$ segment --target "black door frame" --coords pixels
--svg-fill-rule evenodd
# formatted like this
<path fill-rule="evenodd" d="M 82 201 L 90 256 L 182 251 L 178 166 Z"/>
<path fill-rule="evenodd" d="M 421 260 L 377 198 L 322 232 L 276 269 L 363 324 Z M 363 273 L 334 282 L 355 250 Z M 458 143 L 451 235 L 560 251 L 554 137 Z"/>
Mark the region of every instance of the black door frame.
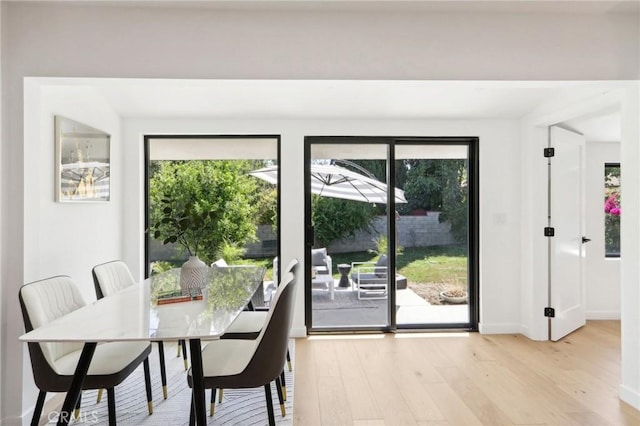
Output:
<path fill-rule="evenodd" d="M 143 136 L 144 160 L 144 230 L 144 240 L 145 278 L 149 278 L 150 268 L 150 256 L 149 251 L 150 241 L 149 228 L 150 224 L 149 217 L 149 188 L 150 144 L 151 140 L 156 139 L 263 139 L 276 139 L 276 163 L 280 166 L 281 156 L 281 135 L 269 134 L 218 134 L 208 134 L 204 135 L 184 134 L 171 135 L 163 134 L 157 135 L 147 134 Z M 281 267 L 281 252 L 280 248 L 281 236 L 281 184 L 280 173 L 278 173 L 276 188 L 277 190 L 277 236 L 276 254 L 278 261 L 278 275 L 280 275 Z M 280 277 L 273 277 L 276 283 L 280 283 Z"/>
<path fill-rule="evenodd" d="M 305 324 L 308 334 L 332 332 L 368 332 L 372 331 L 389 332 L 405 329 L 455 329 L 477 331 L 479 322 L 479 137 L 388 137 L 366 136 L 304 136 L 304 187 L 305 265 L 311 265 L 311 250 L 314 240 L 313 229 L 311 225 L 311 201 L 310 186 L 311 144 L 382 144 L 387 146 L 387 157 L 388 211 L 395 211 L 395 198 L 393 192 L 395 185 L 395 145 L 423 145 L 464 145 L 468 147 L 468 272 L 469 306 L 469 322 L 457 324 L 396 324 L 395 295 L 396 284 L 394 279 L 389 278 L 388 318 L 390 323 L 385 326 L 360 326 L 346 329 L 342 328 L 312 327 L 311 278 L 310 268 L 306 267 L 304 272 L 305 310 Z M 387 215 L 387 238 L 389 247 L 396 247 L 396 226 L 394 215 Z M 396 265 L 395 250 L 388 250 L 388 268 L 395 271 Z"/>

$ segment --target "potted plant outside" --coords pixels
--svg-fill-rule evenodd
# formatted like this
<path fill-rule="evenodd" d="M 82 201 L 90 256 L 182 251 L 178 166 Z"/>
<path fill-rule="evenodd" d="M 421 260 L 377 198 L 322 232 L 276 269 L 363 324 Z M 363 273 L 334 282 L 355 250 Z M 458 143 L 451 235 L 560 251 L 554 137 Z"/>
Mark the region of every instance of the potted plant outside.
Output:
<path fill-rule="evenodd" d="M 448 289 L 440 293 L 441 298 L 446 302 L 453 304 L 461 304 L 467 302 L 467 293 L 465 290 L 457 289 Z"/>

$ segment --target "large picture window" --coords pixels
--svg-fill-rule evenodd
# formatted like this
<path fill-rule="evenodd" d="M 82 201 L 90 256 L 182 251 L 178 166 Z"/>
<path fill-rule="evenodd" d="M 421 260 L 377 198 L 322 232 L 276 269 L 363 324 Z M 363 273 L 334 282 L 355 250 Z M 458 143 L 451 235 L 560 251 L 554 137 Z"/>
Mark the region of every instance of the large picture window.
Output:
<path fill-rule="evenodd" d="M 234 136 L 168 135 L 146 136 L 147 178 L 147 222 L 145 228 L 147 232 L 147 270 L 149 275 L 180 267 L 187 261 L 219 266 L 257 265 L 265 268 L 264 299 L 254 299 L 254 306 L 268 301 L 277 281 L 276 273 L 279 245 L 279 181 L 266 182 L 253 176 L 252 171 L 266 167 L 277 167 L 279 154 L 279 136 L 267 135 Z"/>
<path fill-rule="evenodd" d="M 620 227 L 621 213 L 620 180 L 620 163 L 606 163 L 604 170 L 604 186 L 605 240 L 605 257 L 620 257 Z"/>

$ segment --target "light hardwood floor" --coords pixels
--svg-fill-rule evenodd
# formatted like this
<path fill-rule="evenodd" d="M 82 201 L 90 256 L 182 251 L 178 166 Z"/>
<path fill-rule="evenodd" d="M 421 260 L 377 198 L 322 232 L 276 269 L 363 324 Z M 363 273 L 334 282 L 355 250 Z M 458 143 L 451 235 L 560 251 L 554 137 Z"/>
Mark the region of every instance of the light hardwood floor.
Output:
<path fill-rule="evenodd" d="M 559 342 L 534 342 L 521 335 L 483 335 L 475 333 L 314 336 L 296 340 L 294 422 L 294 426 L 335 425 L 586 425 L 640 425 L 640 412 L 620 401 L 617 395 L 620 378 L 620 321 L 589 321 L 587 325 Z"/>

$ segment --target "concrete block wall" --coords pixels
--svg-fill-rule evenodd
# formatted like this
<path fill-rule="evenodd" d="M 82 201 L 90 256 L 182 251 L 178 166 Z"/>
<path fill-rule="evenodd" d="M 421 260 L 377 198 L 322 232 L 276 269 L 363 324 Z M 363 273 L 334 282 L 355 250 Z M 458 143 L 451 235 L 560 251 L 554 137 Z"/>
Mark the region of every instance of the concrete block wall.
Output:
<path fill-rule="evenodd" d="M 398 241 L 402 247 L 420 247 L 455 244 L 455 242 L 451 234 L 449 223 L 439 223 L 439 212 L 429 212 L 423 216 L 400 216 L 397 223 Z M 370 250 L 376 248 L 375 239 L 380 235 L 386 233 L 386 217 L 380 216 L 375 218 L 370 231 L 359 231 L 352 237 L 341 239 L 328 246 L 329 253 L 344 253 Z M 259 241 L 245 245 L 247 249 L 245 256 L 250 258 L 271 257 L 277 254 L 277 239 L 271 225 L 259 225 L 256 232 Z M 151 244 L 155 259 L 164 259 L 169 260 L 177 257 L 174 245 L 164 245 L 152 239 Z"/>
<path fill-rule="evenodd" d="M 423 216 L 400 216 L 397 222 L 398 242 L 402 247 L 419 247 L 454 244 L 455 242 L 451 234 L 449 223 L 439 223 L 439 216 L 440 212 L 429 212 Z M 386 234 L 386 217 L 380 216 L 374 220 L 371 231 L 363 231 L 357 232 L 355 236 L 342 239 L 331 244 L 328 248 L 329 253 L 341 253 L 363 251 L 376 248 L 375 239 L 382 234 Z"/>

